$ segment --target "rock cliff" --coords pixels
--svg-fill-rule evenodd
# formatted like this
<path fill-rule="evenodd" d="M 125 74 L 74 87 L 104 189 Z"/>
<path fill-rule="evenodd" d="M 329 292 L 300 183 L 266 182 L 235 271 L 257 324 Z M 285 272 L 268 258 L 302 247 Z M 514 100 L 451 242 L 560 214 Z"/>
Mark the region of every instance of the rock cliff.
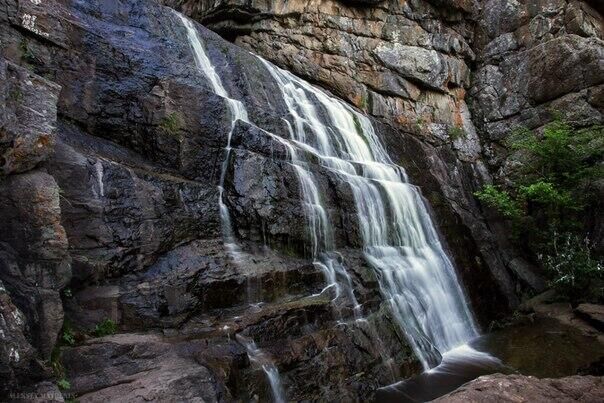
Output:
<path fill-rule="evenodd" d="M 476 316 L 484 324 L 516 305 L 522 292 L 543 288 L 543 281 L 507 242 L 502 224 L 481 209 L 471 194 L 484 183 L 503 178 L 512 159 L 501 143 L 510 128 L 520 124 L 538 128 L 551 119 L 551 108 L 565 111 L 582 124 L 603 122 L 604 54 L 601 11 L 597 2 L 555 0 L 538 2 L 449 0 L 377 1 L 280 1 L 128 0 L 93 2 L 82 0 L 0 0 L 0 338 L 0 396 L 23 392 L 61 395 L 48 381 L 64 377 L 70 384 L 65 394 L 85 401 L 114 400 L 137 391 L 131 401 L 172 399 L 199 401 L 266 400 L 271 393 L 261 366 L 251 360 L 241 337 L 252 340 L 278 367 L 291 400 L 361 400 L 371 398 L 377 388 L 421 371 L 421 365 L 383 298 L 376 274 L 363 258 L 352 196 L 316 163 L 312 168 L 333 217 L 335 244 L 346 264 L 365 320 L 351 320 L 355 306 L 335 299 L 318 267 L 309 258 L 301 187 L 284 148 L 270 134 L 287 132 L 287 111 L 275 82 L 261 62 L 247 49 L 323 88 L 369 115 L 393 161 L 404 167 L 433 209 L 433 216 L 462 279 Z M 184 28 L 174 8 L 202 23 L 196 28 L 229 94 L 246 105 L 252 123 L 238 121 L 232 128 L 228 104 L 199 73 Z M 223 189 L 244 263 L 234 258 L 223 248 L 218 187 L 229 132 L 232 148 Z M 118 334 L 101 337 L 94 328 L 107 319 L 117 324 Z"/>

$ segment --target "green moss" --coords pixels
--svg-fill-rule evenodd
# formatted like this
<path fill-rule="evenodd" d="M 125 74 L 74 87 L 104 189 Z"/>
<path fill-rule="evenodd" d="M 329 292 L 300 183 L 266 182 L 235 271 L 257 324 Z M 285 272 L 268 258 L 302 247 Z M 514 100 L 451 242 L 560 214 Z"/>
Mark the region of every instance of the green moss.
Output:
<path fill-rule="evenodd" d="M 37 62 L 37 59 L 35 55 L 31 50 L 28 45 L 28 44 L 27 40 L 23 39 L 20 43 L 19 47 L 21 51 L 22 56 L 21 54 L 23 60 L 27 63 L 32 64 Z"/>
<path fill-rule="evenodd" d="M 355 131 L 356 130 L 358 134 L 367 145 L 370 148 L 369 142 L 366 136 L 359 119 L 357 115 L 353 114 L 352 116 L 355 127 Z"/>
<path fill-rule="evenodd" d="M 168 115 L 162 119 L 160 123 L 160 127 L 165 131 L 170 134 L 175 135 L 183 128 L 183 120 L 181 116 L 178 112 L 173 112 Z"/>
<path fill-rule="evenodd" d="M 353 119 L 356 131 L 360 134 L 362 133 L 362 128 L 359 120 L 355 113 L 354 115 L 353 113 Z"/>
<path fill-rule="evenodd" d="M 9 99 L 13 101 L 17 104 L 19 104 L 22 102 L 23 98 L 23 94 L 20 88 L 19 87 L 16 87 L 12 88 L 9 94 Z"/>

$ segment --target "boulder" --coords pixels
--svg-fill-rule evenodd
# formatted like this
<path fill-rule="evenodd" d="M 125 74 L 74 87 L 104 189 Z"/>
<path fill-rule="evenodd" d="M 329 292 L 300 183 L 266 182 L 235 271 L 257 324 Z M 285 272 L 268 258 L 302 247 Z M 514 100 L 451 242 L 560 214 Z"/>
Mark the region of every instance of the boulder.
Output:
<path fill-rule="evenodd" d="M 585 320 L 600 331 L 604 331 L 604 306 L 595 304 L 589 304 L 585 303 L 579 305 L 574 311 L 579 317 Z"/>
<path fill-rule="evenodd" d="M 481 377 L 440 398 L 433 401 L 450 403 L 457 402 L 483 402 L 487 401 L 508 402 L 570 402 L 574 401 L 591 402 L 601 401 L 604 397 L 604 377 L 580 376 L 552 379 L 540 379 L 528 376 L 495 374 Z"/>

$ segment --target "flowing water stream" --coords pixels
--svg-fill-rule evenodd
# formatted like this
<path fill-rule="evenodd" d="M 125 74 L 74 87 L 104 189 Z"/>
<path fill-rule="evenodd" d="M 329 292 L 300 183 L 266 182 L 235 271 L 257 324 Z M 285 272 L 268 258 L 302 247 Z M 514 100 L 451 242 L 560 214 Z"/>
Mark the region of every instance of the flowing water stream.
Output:
<path fill-rule="evenodd" d="M 425 370 L 429 370 L 439 363 L 443 354 L 455 350 L 454 356 L 472 356 L 474 350 L 465 347 L 466 343 L 478 335 L 474 321 L 453 266 L 441 244 L 423 199 L 416 187 L 409 183 L 403 169 L 392 162 L 379 140 L 369 119 L 348 105 L 286 71 L 260 59 L 277 84 L 289 113 L 288 119 L 289 137 L 271 136 L 287 146 L 292 165 L 299 179 L 311 241 L 311 253 L 315 264 L 325 272 L 329 287 L 334 287 L 336 298 L 345 297 L 353 304 L 357 320 L 363 318 L 354 294 L 352 281 L 336 249 L 332 225 L 311 168 L 311 161 L 332 172 L 348 187 L 353 196 L 366 260 L 376 271 L 384 299 L 389 303 L 396 319 Z M 216 94 L 227 100 L 232 120 L 231 131 L 228 136 L 219 184 L 219 201 L 225 244 L 234 256 L 239 252 L 232 233 L 229 212 L 223 200 L 224 182 L 231 151 L 231 135 L 237 120 L 249 122 L 247 111 L 241 102 L 230 98 L 206 53 L 194 23 L 179 14 L 186 29 L 197 67 L 208 80 Z M 250 359 L 260 363 L 268 378 L 276 401 L 284 400 L 277 369 L 252 341 L 245 341 Z"/>
<path fill-rule="evenodd" d="M 291 158 L 301 180 L 316 256 L 333 251 L 334 247 L 330 224 L 318 194 L 317 186 L 311 173 L 303 168 L 309 163 L 302 154 L 310 154 L 325 168 L 330 170 L 349 186 L 354 198 L 367 261 L 377 270 L 383 295 L 390 304 L 396 318 L 425 369 L 429 369 L 440 362 L 441 354 L 463 345 L 478 334 L 472 317 L 452 264 L 444 251 L 423 200 L 417 188 L 409 183 L 403 169 L 392 162 L 377 136 L 369 119 L 343 102 L 332 97 L 290 73 L 262 60 L 279 86 L 290 115 L 290 139 L 301 152 L 292 153 Z M 351 283 L 343 267 L 339 262 L 334 272 Z M 326 267 L 333 260 L 320 259 Z"/>
<path fill-rule="evenodd" d="M 229 109 L 232 122 L 230 132 L 228 133 L 224 159 L 222 164 L 218 190 L 219 190 L 219 207 L 224 240 L 226 248 L 234 259 L 237 260 L 240 253 L 232 233 L 232 228 L 230 214 L 224 200 L 224 183 L 231 152 L 231 140 L 233 131 L 238 120 L 249 122 L 248 114 L 246 108 L 240 101 L 230 98 L 224 86 L 220 77 L 216 72 L 214 67 L 207 55 L 196 28 L 193 22 L 183 15 L 178 13 L 179 17 L 183 23 L 187 31 L 187 36 L 192 49 L 196 65 L 199 70 L 208 80 L 215 93 L 226 100 Z"/>
<path fill-rule="evenodd" d="M 224 183 L 231 152 L 231 140 L 233 131 L 238 120 L 249 122 L 248 114 L 245 107 L 240 101 L 230 98 L 220 78 L 206 53 L 198 32 L 193 22 L 181 14 L 177 13 L 186 28 L 188 40 L 193 52 L 196 64 L 200 72 L 207 78 L 215 93 L 225 99 L 229 108 L 232 123 L 227 138 L 227 143 L 225 149 L 225 156 L 222 164 L 219 182 L 219 206 L 225 246 L 228 252 L 236 262 L 240 260 L 241 253 L 233 236 L 229 210 L 224 202 Z M 264 354 L 255 344 L 253 340 L 246 339 L 241 336 L 237 339 L 246 346 L 250 360 L 259 364 L 265 373 L 269 382 L 275 403 L 284 403 L 285 399 L 278 370 L 269 357 Z"/>
<path fill-rule="evenodd" d="M 236 337 L 239 342 L 246 347 L 247 353 L 250 360 L 258 365 L 264 370 L 270 385 L 274 403 L 285 403 L 286 401 L 285 394 L 281 382 L 278 370 L 271 359 L 260 349 L 256 345 L 254 341 L 238 333 Z"/>

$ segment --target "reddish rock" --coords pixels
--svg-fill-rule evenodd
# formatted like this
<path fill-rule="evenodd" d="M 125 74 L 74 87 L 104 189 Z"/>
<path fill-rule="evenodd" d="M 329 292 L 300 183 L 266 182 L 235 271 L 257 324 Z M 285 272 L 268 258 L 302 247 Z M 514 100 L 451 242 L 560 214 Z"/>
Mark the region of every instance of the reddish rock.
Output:
<path fill-rule="evenodd" d="M 493 375 L 483 376 L 461 387 L 455 391 L 433 401 L 444 403 L 473 403 L 496 402 L 536 403 L 569 402 L 604 402 L 604 377 L 582 376 L 576 376 L 554 379 L 540 379 L 528 376 L 495 374 Z"/>

